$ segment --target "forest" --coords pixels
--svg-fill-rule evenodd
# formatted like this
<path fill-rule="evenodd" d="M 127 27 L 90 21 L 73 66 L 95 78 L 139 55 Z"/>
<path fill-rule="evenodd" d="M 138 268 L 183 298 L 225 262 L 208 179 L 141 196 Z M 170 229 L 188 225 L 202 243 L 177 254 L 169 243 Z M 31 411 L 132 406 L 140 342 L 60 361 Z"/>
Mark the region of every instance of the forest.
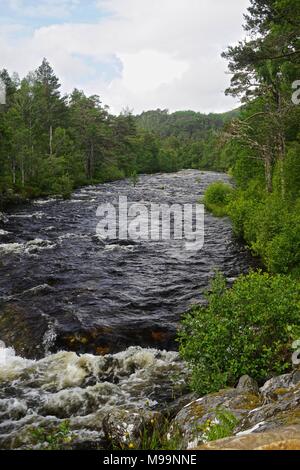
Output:
<path fill-rule="evenodd" d="M 171 114 L 167 111 L 150 111 L 135 117 L 127 108 L 118 116 L 111 115 L 108 107 L 103 105 L 99 96 L 86 96 L 83 91 L 75 89 L 69 96 L 62 95 L 60 82 L 48 61 L 44 59 L 40 67 L 20 80 L 17 74 L 10 75 L 5 69 L 0 72 L 0 78 L 6 89 L 6 105 L 0 105 L 0 202 L 2 206 L 8 203 L 29 198 L 53 194 L 69 197 L 73 189 L 79 186 L 121 179 L 136 174 L 176 171 L 185 168 L 198 168 L 217 169 L 221 167 L 220 158 L 217 151 L 213 147 L 224 124 L 234 113 L 204 115 L 190 111 L 179 112 Z"/>

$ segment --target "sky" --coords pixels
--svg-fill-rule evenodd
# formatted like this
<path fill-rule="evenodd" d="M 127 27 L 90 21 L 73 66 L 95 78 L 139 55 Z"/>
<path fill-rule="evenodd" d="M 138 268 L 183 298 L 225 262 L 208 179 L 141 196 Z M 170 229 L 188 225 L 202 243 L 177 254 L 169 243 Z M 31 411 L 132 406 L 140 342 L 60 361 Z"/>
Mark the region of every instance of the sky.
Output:
<path fill-rule="evenodd" d="M 221 52 L 244 37 L 242 28 L 243 16 L 249 4 L 248 0 L 0 0 L 0 69 L 5 68 L 11 73 L 16 72 L 22 77 L 41 64 L 43 57 L 47 58 L 61 82 L 63 92 L 70 93 L 75 87 L 84 90 L 87 95 L 98 94 L 102 103 L 108 105 L 114 114 L 128 107 L 136 114 L 149 109 L 185 110 L 190 109 L 206 113 L 227 111 L 238 106 L 238 101 L 223 94 L 230 81 L 226 61 L 220 57 Z"/>

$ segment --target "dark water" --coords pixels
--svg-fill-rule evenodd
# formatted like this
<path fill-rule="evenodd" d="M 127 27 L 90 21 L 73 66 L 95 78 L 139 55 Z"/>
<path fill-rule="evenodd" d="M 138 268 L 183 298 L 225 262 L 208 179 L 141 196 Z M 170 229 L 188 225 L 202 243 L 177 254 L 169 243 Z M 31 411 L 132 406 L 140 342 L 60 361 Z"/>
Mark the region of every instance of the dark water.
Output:
<path fill-rule="evenodd" d="M 96 236 L 96 228 L 99 218 L 95 216 L 98 205 L 104 202 L 114 202 L 119 195 L 126 195 L 129 201 L 164 203 L 193 203 L 199 200 L 207 186 L 215 180 L 227 181 L 227 177 L 221 174 L 192 170 L 177 173 L 141 177 L 135 189 L 127 180 L 77 190 L 69 201 L 40 200 L 10 213 L 7 220 L 0 227 L 0 286 L 1 312 L 12 312 L 15 318 L 20 317 L 26 331 L 29 323 L 31 346 L 24 348 L 25 355 L 32 357 L 43 355 L 45 348 L 51 351 L 61 349 L 95 353 L 118 352 L 131 345 L 147 346 L 171 349 L 175 347 L 174 338 L 180 314 L 195 303 L 203 301 L 203 292 L 207 287 L 215 269 L 219 269 L 230 279 L 247 270 L 251 261 L 245 250 L 233 240 L 229 220 L 219 219 L 205 213 L 205 244 L 202 250 L 191 255 L 183 247 L 183 241 L 169 242 L 142 241 L 131 245 L 122 245 L 117 242 L 103 245 Z M 12 334 L 12 346 L 18 347 L 18 339 Z"/>
<path fill-rule="evenodd" d="M 163 242 L 143 241 L 133 244 L 101 243 L 95 235 L 98 221 L 96 210 L 100 203 L 114 201 L 120 195 L 127 195 L 130 201 L 177 203 L 192 203 L 198 200 L 209 183 L 218 180 L 227 181 L 226 175 L 193 171 L 184 171 L 177 174 L 142 176 L 136 188 L 124 181 L 76 190 L 70 201 L 40 200 L 0 217 L 0 448 L 31 448 L 37 445 L 33 432 L 36 427 L 51 431 L 68 419 L 74 445 L 102 446 L 105 439 L 104 422 L 110 415 L 115 424 L 123 427 L 124 411 L 129 420 L 134 412 L 150 418 L 153 411 L 159 411 L 187 392 L 188 372 L 176 351 L 175 336 L 180 314 L 195 303 L 203 301 L 203 291 L 207 288 L 216 268 L 224 272 L 230 283 L 241 272 L 246 272 L 252 262 L 247 253 L 233 240 L 230 224 L 227 219 L 217 219 L 206 213 L 205 226 L 205 245 L 201 251 L 191 253 L 184 250 L 182 241 Z M 128 432 L 134 425 L 126 423 Z"/>

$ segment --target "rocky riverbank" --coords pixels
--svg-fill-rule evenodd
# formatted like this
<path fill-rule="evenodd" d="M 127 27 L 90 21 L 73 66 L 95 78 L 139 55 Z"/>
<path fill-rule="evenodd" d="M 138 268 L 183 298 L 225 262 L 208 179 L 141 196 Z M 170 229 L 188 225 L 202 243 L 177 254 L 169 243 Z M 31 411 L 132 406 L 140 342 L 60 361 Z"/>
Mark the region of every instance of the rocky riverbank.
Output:
<path fill-rule="evenodd" d="M 300 448 L 300 370 L 272 378 L 259 388 L 256 382 L 247 376 L 242 377 L 236 387 L 227 389 L 201 397 L 191 394 L 188 389 L 189 372 L 181 361 L 177 353 L 132 347 L 121 353 L 99 357 L 87 354 L 80 356 L 73 352 L 62 352 L 37 360 L 29 360 L 16 356 L 13 350 L 0 344 L 0 447 L 4 449 L 36 449 L 48 447 L 50 441 L 55 448 L 88 449 L 219 449 Z"/>
<path fill-rule="evenodd" d="M 193 400 L 181 408 L 172 421 L 166 433 L 165 447 L 170 442 L 171 449 L 175 442 L 178 449 L 215 450 L 276 450 L 300 449 L 300 369 L 293 372 L 270 379 L 260 389 L 254 380 L 247 376 L 241 378 L 236 388 L 230 388 Z M 133 446 L 138 449 L 142 443 L 143 429 L 149 429 L 154 421 L 162 423 L 162 416 L 157 413 L 146 417 L 142 415 L 136 417 L 124 412 L 119 417 L 115 415 L 106 423 L 107 435 L 113 439 L 114 445 L 120 448 Z M 228 436 L 221 439 L 216 438 L 223 435 Z"/>

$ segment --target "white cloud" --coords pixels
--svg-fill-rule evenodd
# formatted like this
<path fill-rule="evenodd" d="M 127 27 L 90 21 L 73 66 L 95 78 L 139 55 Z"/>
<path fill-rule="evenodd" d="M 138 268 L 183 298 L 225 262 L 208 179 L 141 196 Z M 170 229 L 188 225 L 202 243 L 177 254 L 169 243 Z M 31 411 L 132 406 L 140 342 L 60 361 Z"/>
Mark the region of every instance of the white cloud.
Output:
<path fill-rule="evenodd" d="M 116 112 L 127 106 L 138 112 L 149 108 L 192 109 L 206 112 L 228 110 L 237 104 L 230 98 L 225 97 L 223 92 L 230 80 L 226 73 L 227 65 L 220 57 L 221 52 L 231 43 L 238 41 L 242 36 L 243 15 L 250 0 L 166 0 L 98 0 L 99 16 L 104 10 L 112 15 L 100 18 L 93 23 L 80 24 L 71 22 L 37 28 L 32 35 L 17 42 L 7 34 L 0 35 L 0 54 L 2 64 L 11 70 L 16 70 L 22 74 L 37 66 L 45 55 L 50 60 L 64 85 L 64 90 L 69 92 L 74 86 L 81 87 L 91 94 L 97 93 Z M 108 82 L 104 80 L 102 74 L 95 76 L 95 63 L 107 63 L 112 60 L 122 62 L 121 78 L 118 74 Z"/>

